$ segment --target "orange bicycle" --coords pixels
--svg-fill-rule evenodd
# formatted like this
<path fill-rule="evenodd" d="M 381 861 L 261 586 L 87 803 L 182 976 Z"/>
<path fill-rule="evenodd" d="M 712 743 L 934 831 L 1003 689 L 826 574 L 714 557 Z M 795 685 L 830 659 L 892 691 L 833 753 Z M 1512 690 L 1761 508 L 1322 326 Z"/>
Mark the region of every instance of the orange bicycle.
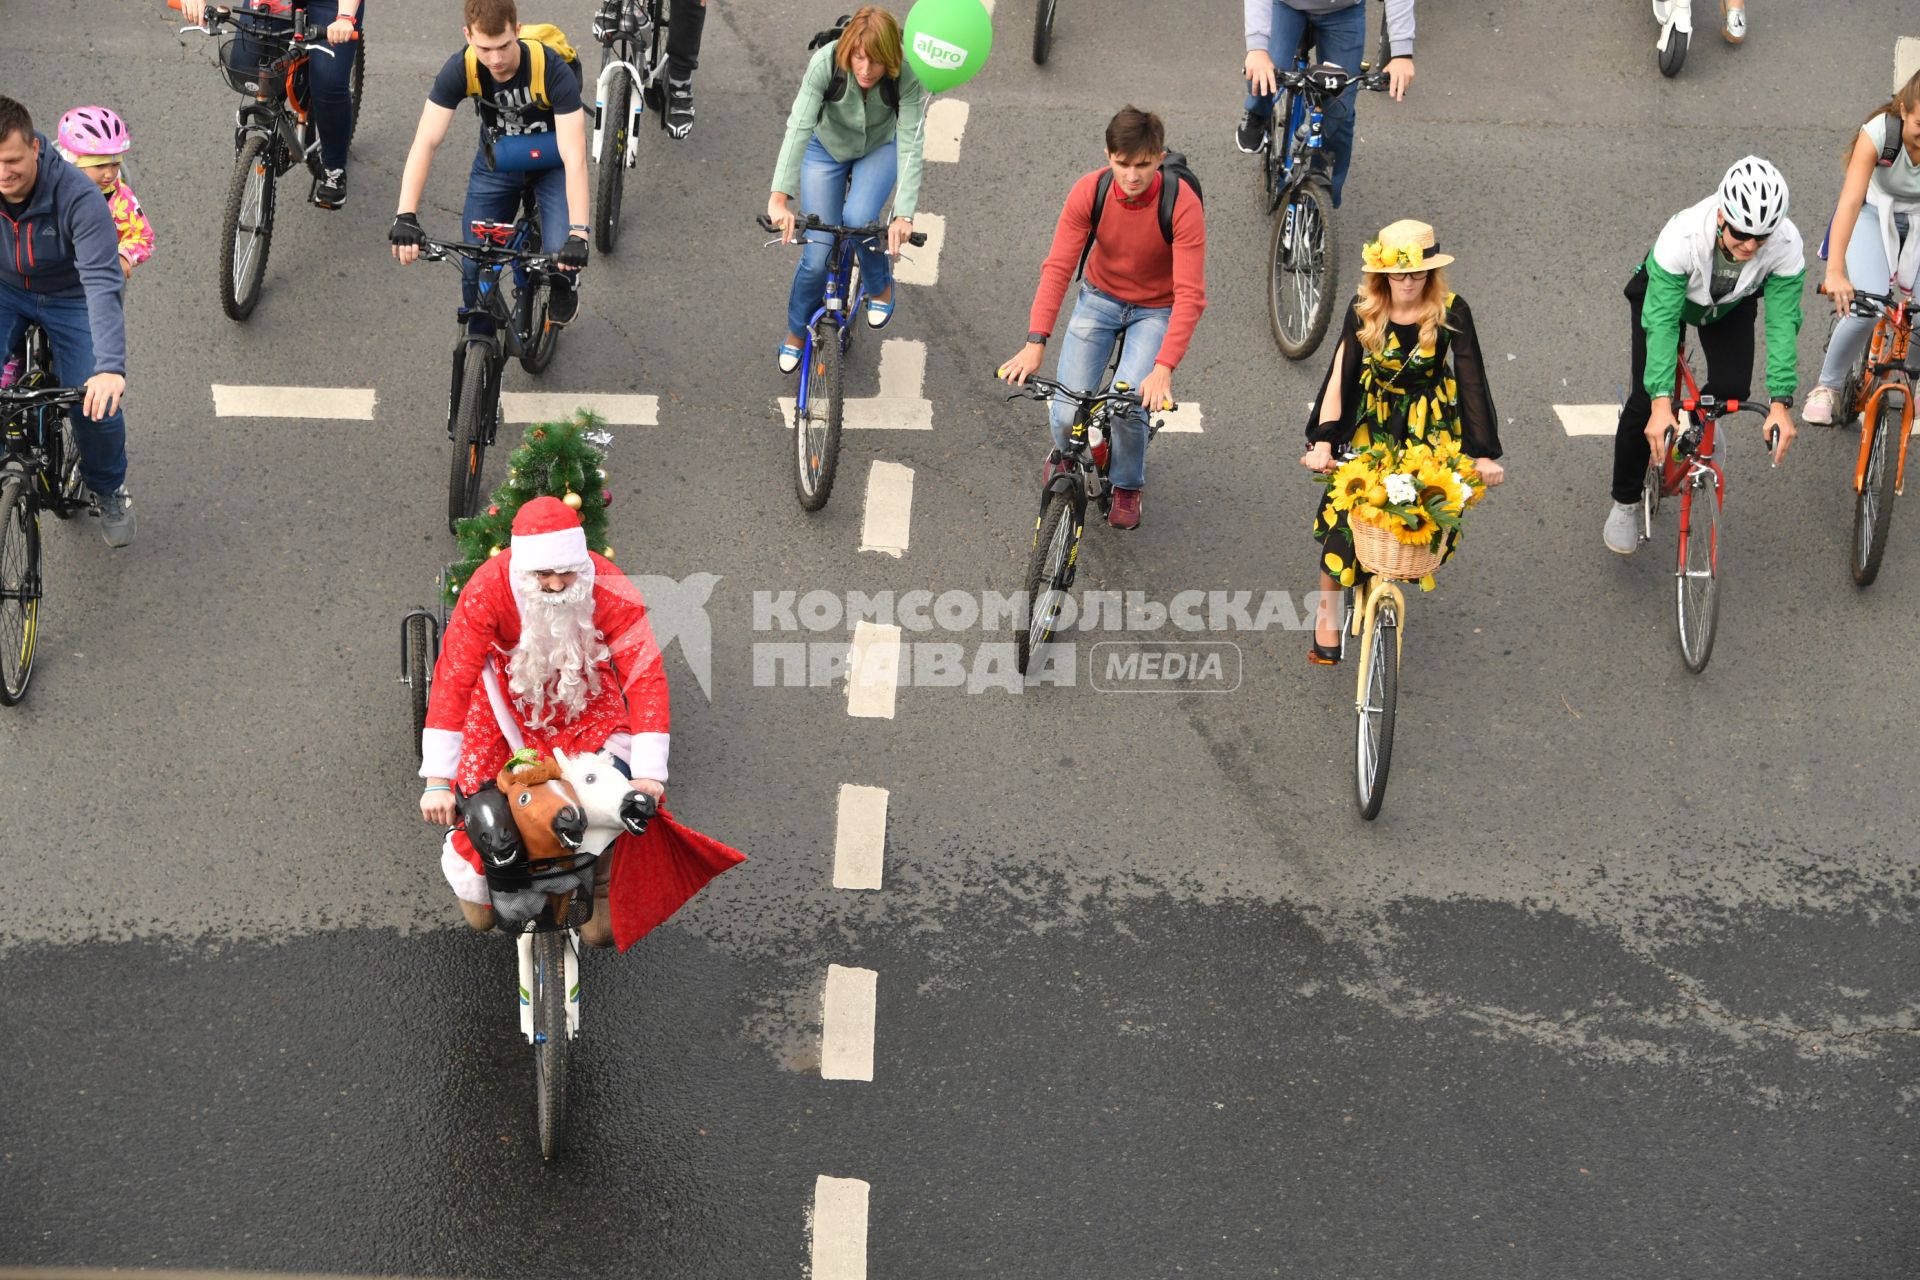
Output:
<path fill-rule="evenodd" d="M 1853 315 L 1878 318 L 1869 347 L 1843 384 L 1838 402 L 1846 421 L 1859 414 L 1863 424 L 1853 483 L 1857 496 L 1850 566 L 1856 585 L 1867 586 L 1875 580 L 1884 555 L 1894 499 L 1903 491 L 1907 446 L 1914 420 L 1913 381 L 1920 368 L 1909 364 L 1915 303 L 1910 294 L 1903 290 L 1900 295 L 1856 292 L 1852 306 Z"/>

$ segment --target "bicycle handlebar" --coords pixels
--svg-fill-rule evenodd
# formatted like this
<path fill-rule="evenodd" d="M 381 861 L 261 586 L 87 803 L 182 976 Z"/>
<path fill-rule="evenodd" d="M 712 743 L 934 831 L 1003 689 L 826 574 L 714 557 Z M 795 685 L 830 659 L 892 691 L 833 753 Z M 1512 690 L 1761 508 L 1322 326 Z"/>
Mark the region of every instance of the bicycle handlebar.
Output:
<path fill-rule="evenodd" d="M 1278 85 L 1283 88 L 1303 90 L 1327 98 L 1338 96 L 1350 86 L 1357 84 L 1370 91 L 1385 91 L 1389 86 L 1389 77 L 1385 71 L 1364 69 L 1356 74 L 1329 64 L 1319 64 L 1304 69 L 1278 71 L 1277 76 Z"/>
<path fill-rule="evenodd" d="M 422 259 L 441 262 L 451 256 L 462 257 L 481 265 L 506 265 L 518 262 L 532 268 L 550 268 L 556 265 L 558 255 L 489 244 L 462 242 L 448 242 L 425 237 L 420 246 Z"/>
<path fill-rule="evenodd" d="M 205 25 L 182 27 L 181 31 L 197 30 L 209 35 L 222 24 L 253 29 L 254 33 L 269 38 L 286 38 L 295 44 L 307 46 L 309 51 L 323 51 L 330 57 L 335 56 L 326 39 L 317 40 L 309 34 L 306 11 L 301 9 L 285 16 L 265 12 L 210 5 L 206 10 Z M 183 9 L 180 0 L 167 0 L 167 7 L 176 11 Z M 280 24 L 289 29 L 283 31 L 269 30 L 266 24 Z M 362 39 L 357 27 L 349 38 L 349 42 Z"/>
<path fill-rule="evenodd" d="M 1892 311 L 1902 305 L 1902 300 L 1895 298 L 1891 292 L 1884 294 L 1861 290 L 1856 290 L 1849 310 L 1852 315 L 1863 318 L 1878 318 L 1883 312 Z M 1823 283 L 1816 290 L 1821 296 L 1831 296 Z M 1912 306 L 1910 301 L 1904 305 Z"/>
<path fill-rule="evenodd" d="M 1077 403 L 1085 412 L 1090 413 L 1102 403 L 1120 404 L 1133 407 L 1143 407 L 1138 392 L 1132 389 L 1122 391 L 1113 387 L 1097 392 L 1077 392 L 1054 379 L 1035 374 L 1029 376 L 1023 384 L 1014 384 L 1014 391 L 1007 399 L 1026 398 L 1045 403 L 1059 397 Z"/>
<path fill-rule="evenodd" d="M 74 405 L 82 403 L 87 395 L 84 387 L 60 387 L 24 389 L 17 388 L 0 389 L 0 407 L 10 408 L 55 407 Z"/>
<path fill-rule="evenodd" d="M 855 239 L 875 239 L 887 234 L 889 227 L 889 222 L 879 221 L 860 227 L 852 227 L 826 223 L 813 214 L 807 214 L 796 218 L 797 229 L 803 231 L 816 230 Z M 779 229 L 769 215 L 762 213 L 756 216 L 756 221 L 761 228 L 769 233 L 778 233 Z M 922 247 L 926 242 L 926 233 L 913 231 L 907 238 L 907 243 L 915 247 Z M 797 239 L 792 243 L 801 243 Z"/>

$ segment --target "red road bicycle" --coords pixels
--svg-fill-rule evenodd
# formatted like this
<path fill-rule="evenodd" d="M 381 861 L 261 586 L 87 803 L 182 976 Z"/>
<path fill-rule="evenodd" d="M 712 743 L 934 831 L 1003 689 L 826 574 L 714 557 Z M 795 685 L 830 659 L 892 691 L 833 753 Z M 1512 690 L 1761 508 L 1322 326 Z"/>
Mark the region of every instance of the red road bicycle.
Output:
<path fill-rule="evenodd" d="M 1691 672 L 1703 671 L 1711 655 L 1717 629 L 1719 533 L 1725 486 L 1724 473 L 1716 454 L 1718 420 L 1738 412 L 1761 412 L 1759 406 L 1702 395 L 1688 368 L 1688 353 L 1683 340 L 1679 349 L 1673 399 L 1679 430 L 1667 432 L 1664 455 L 1650 459 L 1642 496 L 1642 542 L 1651 541 L 1655 519 L 1664 502 L 1677 499 L 1679 522 L 1676 580 L 1676 618 L 1681 656 Z M 1769 453 L 1778 449 L 1778 428 L 1768 432 Z"/>

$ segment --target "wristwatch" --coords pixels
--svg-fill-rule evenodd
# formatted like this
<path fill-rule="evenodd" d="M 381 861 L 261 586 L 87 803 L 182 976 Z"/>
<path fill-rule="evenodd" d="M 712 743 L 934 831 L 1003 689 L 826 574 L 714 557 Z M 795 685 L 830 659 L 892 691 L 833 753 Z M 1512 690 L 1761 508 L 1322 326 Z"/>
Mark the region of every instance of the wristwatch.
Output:
<path fill-rule="evenodd" d="M 1790 409 L 1795 401 L 1793 395 L 1776 395 L 1771 398 L 1772 403 L 1781 407 Z"/>
<path fill-rule="evenodd" d="M 1027 336 L 1027 342 L 1033 344 L 1045 345 L 1050 335 L 1046 333 L 1037 331 L 1031 331 Z"/>

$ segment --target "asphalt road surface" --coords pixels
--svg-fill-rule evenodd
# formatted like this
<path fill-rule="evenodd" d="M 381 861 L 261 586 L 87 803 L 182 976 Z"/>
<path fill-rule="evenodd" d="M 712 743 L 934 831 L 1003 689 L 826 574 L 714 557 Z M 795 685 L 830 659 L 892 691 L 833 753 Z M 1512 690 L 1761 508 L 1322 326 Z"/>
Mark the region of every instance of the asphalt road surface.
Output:
<path fill-rule="evenodd" d="M 1395 772 L 1378 822 L 1352 815 L 1349 674 L 1308 667 L 1297 613 L 1315 569 L 1299 438 L 1326 356 L 1291 366 L 1267 336 L 1256 163 L 1234 152 L 1239 6 L 1068 0 L 1047 68 L 1026 59 L 1029 10 L 1004 0 L 992 65 L 969 86 L 957 160 L 929 163 L 921 208 L 944 219 L 937 285 L 904 287 L 889 339 L 922 344 L 932 431 L 850 431 L 832 505 L 811 517 L 794 505 L 773 363 L 790 261 L 753 228 L 808 37 L 848 5 L 714 2 L 688 142 L 646 132 L 619 252 L 590 266 L 583 311 L 542 380 L 511 371 L 507 390 L 657 395 L 657 424 L 614 428 L 611 531 L 622 567 L 691 584 L 674 679 L 673 801 L 680 815 L 751 856 L 628 955 L 590 955 L 567 1154 L 541 1163 L 507 942 L 460 926 L 418 816 L 395 629 L 446 560 L 444 398 L 456 286 L 445 267 L 392 265 L 383 238 L 424 87 L 459 40 L 456 0 L 372 0 L 366 98 L 343 212 L 315 211 L 287 179 L 264 302 L 246 326 L 220 315 L 213 276 L 234 98 L 157 3 L 16 0 L 5 12 L 5 85 L 48 128 L 69 105 L 111 103 L 136 134 L 132 177 L 160 239 L 131 289 L 130 429 L 139 541 L 111 554 L 86 523 L 51 528 L 39 666 L 28 701 L 0 716 L 6 886 L 0 916 L 0 1266 L 188 1267 L 436 1275 L 852 1276 L 1323 1277 L 1898 1277 L 1916 1269 L 1916 1076 L 1913 603 L 1920 588 L 1920 518 L 1902 507 L 1879 583 L 1862 592 L 1845 572 L 1855 435 L 1811 429 L 1777 472 L 1743 425 L 1730 450 L 1721 637 L 1709 670 L 1689 676 L 1672 641 L 1668 541 L 1625 561 L 1601 548 L 1611 442 L 1567 433 L 1553 406 L 1613 403 L 1627 377 L 1622 283 L 1667 215 L 1704 197 L 1732 159 L 1763 152 L 1788 173 L 1801 232 L 1819 242 L 1849 134 L 1883 97 L 1903 5 L 1757 2 L 1744 48 L 1704 28 L 1679 79 L 1658 77 L 1646 5 L 1423 4 L 1412 96 L 1362 102 L 1357 163 L 1337 225 L 1347 287 L 1364 237 L 1403 215 L 1436 225 L 1487 352 L 1510 470 L 1435 592 L 1412 599 Z M 785 646 L 814 644 L 826 675 L 850 625 L 782 631 L 781 593 L 1013 592 L 1030 537 L 1042 415 L 995 394 L 990 370 L 1015 350 L 1059 202 L 1124 101 L 1158 109 L 1206 185 L 1210 307 L 1174 386 L 1203 427 L 1157 439 L 1140 531 L 1090 530 L 1079 586 L 1164 602 L 1192 590 L 1277 611 L 1220 618 L 1239 676 L 1230 692 L 1093 688 L 1096 641 L 1194 639 L 1137 627 L 1070 635 L 1078 679 L 1017 693 L 940 678 L 941 660 L 987 671 L 1008 634 L 953 613 L 909 625 L 892 716 L 851 716 L 845 680 L 787 688 Z M 871 1080 L 824 1078 L 823 994 L 830 964 L 875 974 Z M 218 416 L 215 384 L 374 389 L 371 421 Z M 834 888 L 841 786 L 887 790 L 882 888 Z M 864 551 L 872 461 L 912 468 L 910 539 L 901 556 Z M 435 170 L 422 222 L 453 231 L 473 127 L 463 114 Z M 821 1209 L 822 1175 L 867 1185 L 864 1223 Z M 1810 299 L 1799 360 L 1809 386 L 1828 327 Z M 879 395 L 877 350 L 863 333 L 849 393 Z M 584 40 L 591 6 L 574 0 L 549 18 Z"/>

